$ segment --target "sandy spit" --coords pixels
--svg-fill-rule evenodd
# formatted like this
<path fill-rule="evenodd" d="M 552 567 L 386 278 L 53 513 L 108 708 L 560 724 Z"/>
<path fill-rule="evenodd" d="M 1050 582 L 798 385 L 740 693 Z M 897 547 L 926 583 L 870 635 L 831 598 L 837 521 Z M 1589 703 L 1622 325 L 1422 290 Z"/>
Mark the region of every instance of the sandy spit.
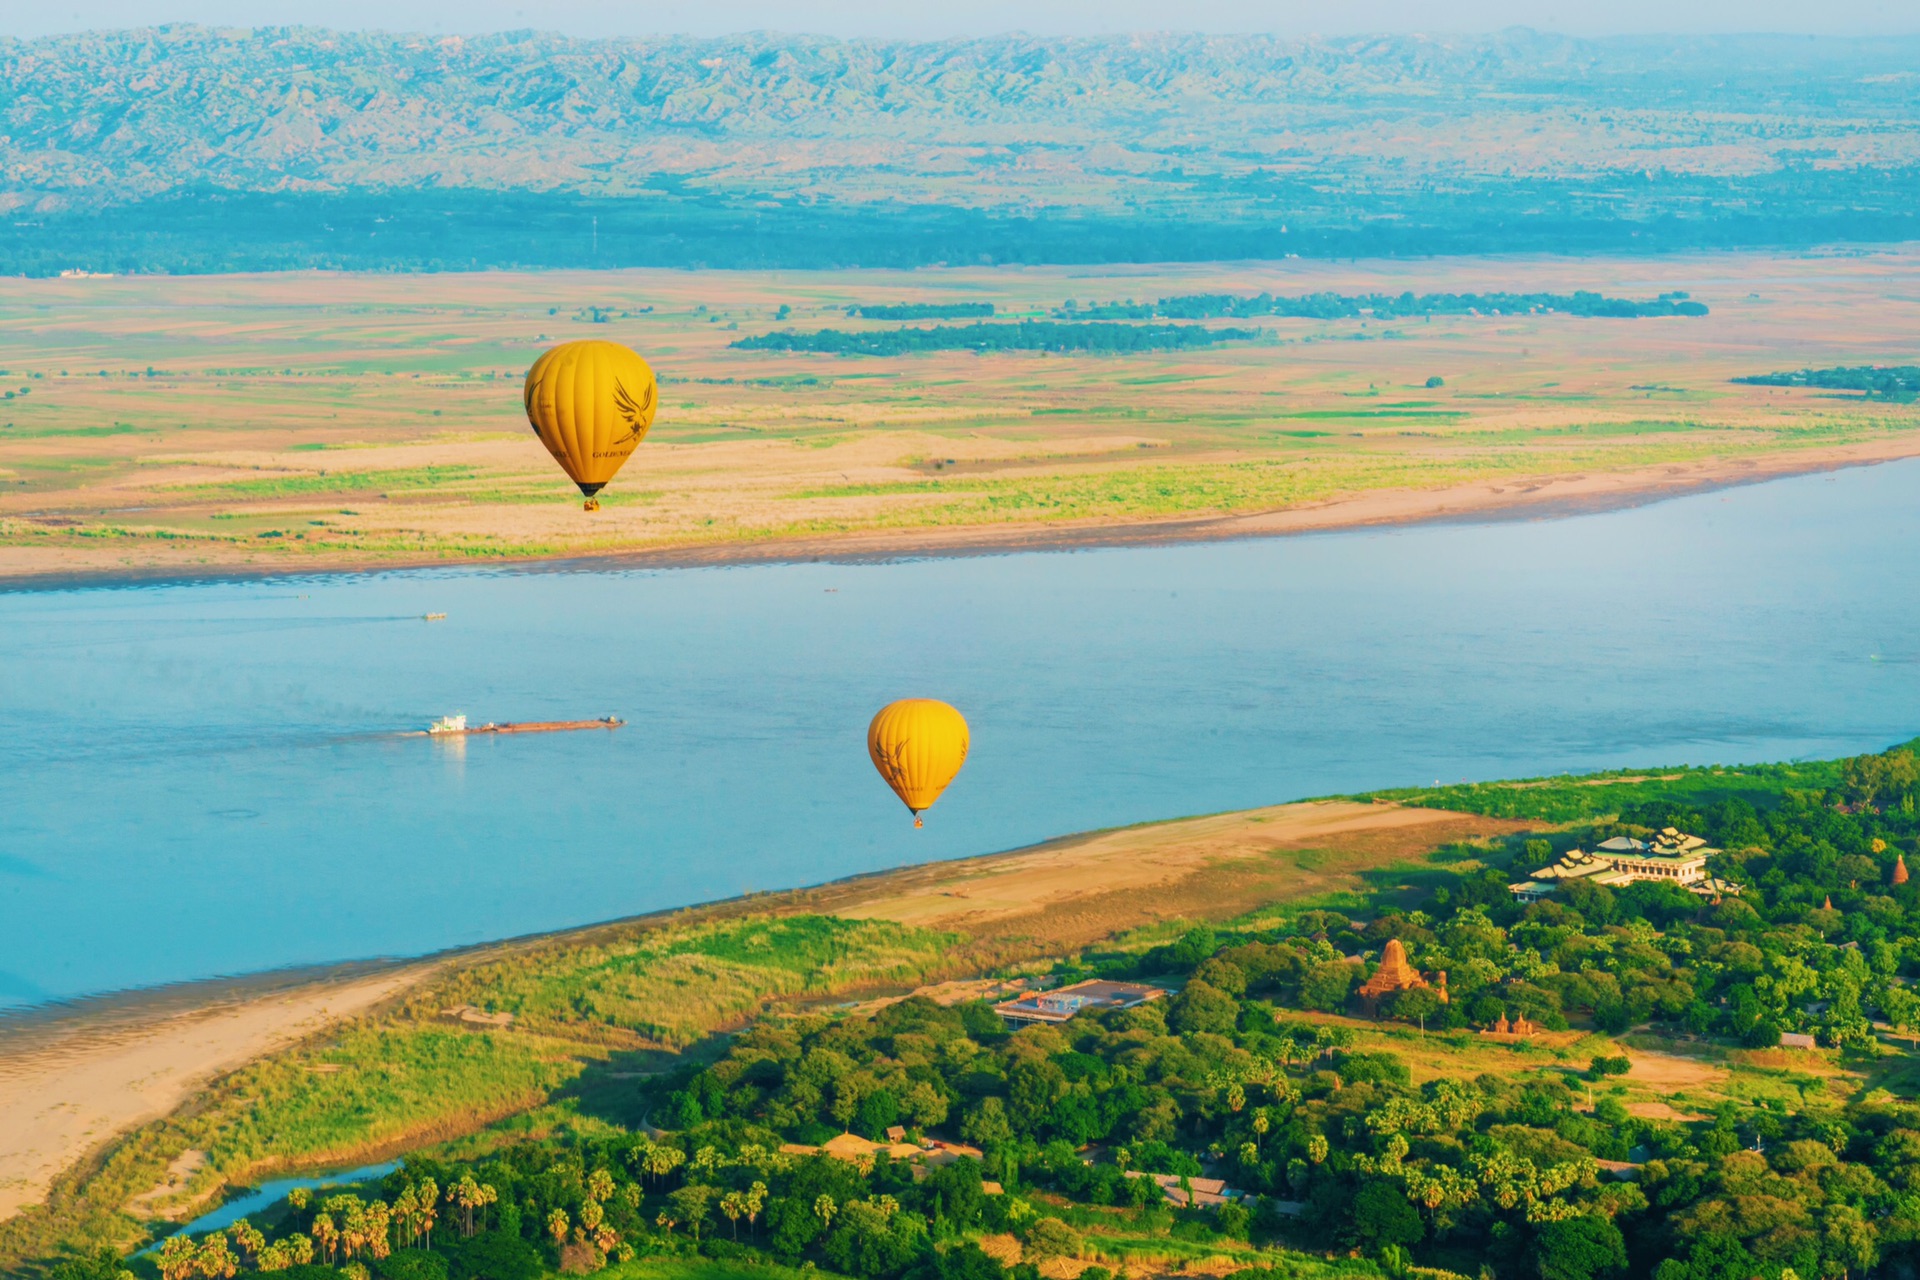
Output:
<path fill-rule="evenodd" d="M 862 531 L 830 536 L 700 544 L 532 559 L 506 557 L 482 560 L 323 557 L 271 563 L 219 560 L 202 547 L 192 561 L 136 560 L 125 548 L 0 547 L 0 588 L 105 585 L 114 583 L 304 576 L 427 567 L 524 565 L 530 568 L 663 567 L 826 561 L 859 561 L 1216 541 L 1383 526 L 1510 519 L 1538 519 L 1619 509 L 1715 489 L 1920 456 L 1920 436 L 1908 435 L 1862 444 L 1792 451 L 1758 458 L 1665 464 L 1631 470 L 1551 477 L 1491 480 L 1435 489 L 1365 493 L 1287 509 L 1239 515 L 1122 522 L 1016 523 L 969 527 Z"/>
<path fill-rule="evenodd" d="M 56 1176 L 122 1134 L 171 1113 L 212 1079 L 365 1011 L 411 986 L 435 966 L 426 962 L 350 978 L 330 977 L 262 995 L 221 1000 L 201 1007 L 157 1008 L 144 1018 L 122 1008 L 50 1019 L 0 1041 L 0 1201 L 0 1220 L 42 1201 Z"/>

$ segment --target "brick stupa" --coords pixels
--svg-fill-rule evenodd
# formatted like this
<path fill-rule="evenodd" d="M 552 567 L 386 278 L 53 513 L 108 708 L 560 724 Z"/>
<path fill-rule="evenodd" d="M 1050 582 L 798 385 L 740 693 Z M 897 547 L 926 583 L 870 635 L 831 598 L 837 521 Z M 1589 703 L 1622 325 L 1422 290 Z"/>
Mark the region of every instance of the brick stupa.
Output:
<path fill-rule="evenodd" d="M 1897 854 L 1896 863 L 1891 876 L 1891 885 L 1901 885 L 1907 883 L 1910 877 L 1905 863 L 1903 854 Z"/>
<path fill-rule="evenodd" d="M 1448 1001 L 1445 972 L 1436 974 L 1436 983 L 1430 984 L 1408 962 L 1403 944 L 1396 937 L 1387 941 L 1383 949 L 1381 961 L 1374 973 L 1359 989 L 1358 994 L 1371 1014 L 1382 998 L 1407 990 L 1432 986 L 1441 1001 Z"/>

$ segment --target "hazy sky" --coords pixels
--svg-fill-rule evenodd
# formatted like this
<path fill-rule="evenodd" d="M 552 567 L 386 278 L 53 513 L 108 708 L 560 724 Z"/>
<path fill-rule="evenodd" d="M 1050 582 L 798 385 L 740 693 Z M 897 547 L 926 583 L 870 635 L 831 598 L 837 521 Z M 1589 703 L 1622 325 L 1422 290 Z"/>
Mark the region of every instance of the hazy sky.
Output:
<path fill-rule="evenodd" d="M 245 26 L 304 24 L 340 28 L 464 32 L 534 27 L 583 35 L 716 34 L 763 29 L 855 36 L 936 37 L 1022 30 L 1039 34 L 1084 34 L 1167 29 L 1294 34 L 1376 32 L 1475 32 L 1519 25 L 1575 34 L 1746 32 L 1877 34 L 1920 32 L 1920 6 L 1909 0 L 1610 0 L 1343 0 L 1181 0 L 976 0 L 963 4 L 902 0 L 464 0 L 23 0 L 0 0 L 0 34 L 25 35 L 184 21 Z"/>

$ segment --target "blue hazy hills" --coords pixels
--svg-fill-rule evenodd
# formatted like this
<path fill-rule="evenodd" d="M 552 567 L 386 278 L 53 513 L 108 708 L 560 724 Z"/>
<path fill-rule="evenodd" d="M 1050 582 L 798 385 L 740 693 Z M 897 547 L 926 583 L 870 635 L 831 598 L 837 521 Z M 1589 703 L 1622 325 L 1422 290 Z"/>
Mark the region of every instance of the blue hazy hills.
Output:
<path fill-rule="evenodd" d="M 1524 249 L 1576 252 L 1896 240 L 1920 236 L 1920 40 L 1786 37 L 1572 39 L 1519 30 L 1485 36 L 1318 39 L 1188 36 L 887 42 L 755 34 L 724 39 L 584 40 L 530 32 L 460 37 L 178 26 L 0 42 L 0 271 L 633 265 L 818 266 L 1448 253 Z"/>

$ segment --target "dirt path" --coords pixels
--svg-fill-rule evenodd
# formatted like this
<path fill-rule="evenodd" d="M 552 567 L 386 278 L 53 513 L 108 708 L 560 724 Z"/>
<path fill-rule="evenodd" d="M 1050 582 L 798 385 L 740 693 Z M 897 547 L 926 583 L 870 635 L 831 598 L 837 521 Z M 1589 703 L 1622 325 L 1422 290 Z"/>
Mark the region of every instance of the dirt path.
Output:
<path fill-rule="evenodd" d="M 206 1081 L 378 1004 L 419 979 L 432 966 L 415 966 L 345 981 L 323 981 L 289 991 L 173 1014 L 146 1023 L 101 1029 L 82 1022 L 11 1052 L 0 1053 L 0 1219 L 42 1200 L 54 1177 L 118 1134 L 172 1112 Z"/>

